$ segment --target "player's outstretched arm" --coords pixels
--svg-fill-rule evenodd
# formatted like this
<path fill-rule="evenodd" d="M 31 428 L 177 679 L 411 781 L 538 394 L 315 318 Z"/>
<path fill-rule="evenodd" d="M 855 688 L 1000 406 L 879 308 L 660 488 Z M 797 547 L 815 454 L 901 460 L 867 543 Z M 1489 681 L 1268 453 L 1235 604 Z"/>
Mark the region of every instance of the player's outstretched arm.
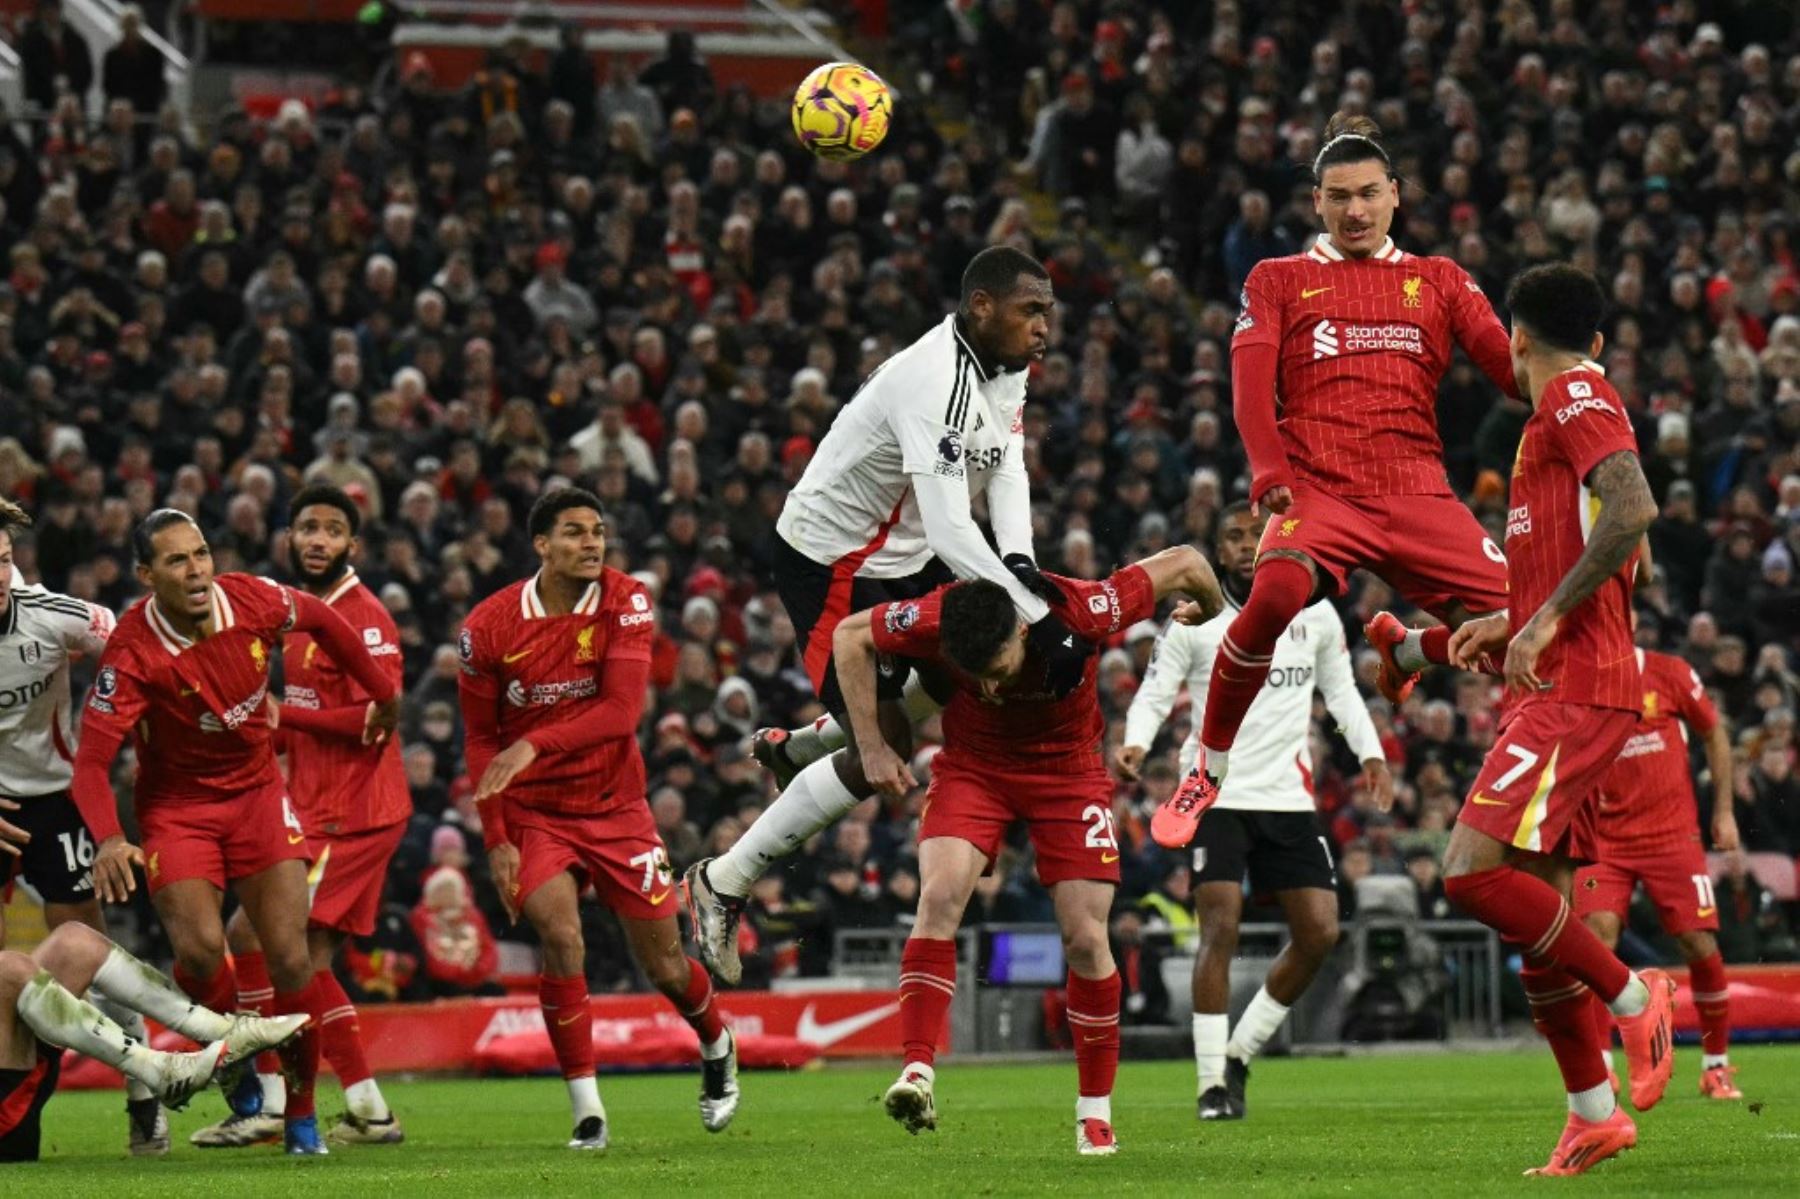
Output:
<path fill-rule="evenodd" d="M 1211 565 L 1199 551 L 1192 546 L 1182 545 L 1168 548 L 1138 563 L 1150 579 L 1156 600 L 1160 601 L 1171 594 L 1182 593 L 1191 598 L 1176 611 L 1175 617 L 1180 623 L 1192 625 L 1202 624 L 1224 610 L 1224 595 Z"/>
<path fill-rule="evenodd" d="M 1377 810 L 1384 812 L 1391 810 L 1394 797 L 1394 784 L 1380 739 L 1354 678 L 1353 666 L 1341 625 L 1335 616 L 1331 619 L 1337 627 L 1334 635 L 1315 638 L 1315 678 L 1318 691 L 1324 697 L 1327 709 L 1337 722 L 1340 732 L 1364 768 L 1359 784 L 1368 791 Z"/>
<path fill-rule="evenodd" d="M 1525 692 L 1545 687 L 1534 671 L 1539 657 L 1552 640 L 1560 621 L 1619 571 L 1632 556 L 1658 511 L 1636 453 L 1620 449 L 1601 460 L 1588 474 L 1587 485 L 1601 506 L 1581 555 L 1544 604 L 1513 637 L 1507 649 L 1504 673 L 1508 685 Z"/>
<path fill-rule="evenodd" d="M 1160 637 L 1151 663 L 1128 708 L 1122 743 L 1114 758 L 1119 775 L 1129 781 L 1137 781 L 1144 760 L 1159 730 L 1168 717 L 1183 682 L 1189 679 L 1196 647 L 1194 642 L 1199 635 L 1180 622 L 1171 622 Z M 1204 708 L 1204 692 L 1191 697 L 1194 712 Z"/>
<path fill-rule="evenodd" d="M 878 792 L 897 799 L 918 785 L 908 766 L 885 741 L 879 725 L 876 684 L 877 650 L 873 635 L 870 610 L 855 613 L 838 624 L 833 637 L 834 663 L 864 776 Z"/>

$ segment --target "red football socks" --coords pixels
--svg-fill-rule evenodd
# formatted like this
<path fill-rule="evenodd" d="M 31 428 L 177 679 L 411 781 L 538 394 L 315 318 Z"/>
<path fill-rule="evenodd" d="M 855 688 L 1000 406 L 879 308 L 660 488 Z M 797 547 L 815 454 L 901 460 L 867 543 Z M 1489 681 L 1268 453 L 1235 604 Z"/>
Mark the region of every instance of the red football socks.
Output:
<path fill-rule="evenodd" d="M 1596 1038 L 1596 1024 L 1590 1006 L 1599 1006 L 1591 991 L 1558 965 L 1533 966 L 1528 959 L 1521 971 L 1521 979 L 1530 1005 L 1534 1025 L 1549 1043 L 1569 1093 L 1576 1095 L 1607 1082 L 1606 1068 Z"/>
<path fill-rule="evenodd" d="M 689 978 L 684 992 L 680 997 L 668 996 L 699 1037 L 703 1047 L 717 1040 L 723 1032 L 723 1023 L 718 1011 L 711 979 L 703 966 L 692 958 L 688 958 Z"/>
<path fill-rule="evenodd" d="M 956 946 L 953 940 L 914 938 L 906 941 L 903 949 L 899 987 L 901 1030 L 906 1064 L 933 1064 L 956 985 Z"/>
<path fill-rule="evenodd" d="M 320 1032 L 323 1014 L 322 994 L 315 977 L 301 990 L 293 992 L 275 991 L 274 1001 L 277 1014 L 308 1013 L 312 1019 L 278 1051 L 287 1092 L 285 1116 L 289 1123 L 315 1115 L 314 1091 L 320 1060 Z"/>
<path fill-rule="evenodd" d="M 223 962 L 210 978 L 201 979 L 189 973 L 178 964 L 174 967 L 173 974 L 176 983 L 192 1000 L 217 1013 L 228 1014 L 236 1010 L 238 984 L 230 962 Z"/>
<path fill-rule="evenodd" d="M 586 979 L 580 975 L 561 977 L 542 975 L 540 979 L 540 1000 L 546 1027 L 564 1078 L 569 1079 L 594 1075 L 595 1069 L 592 1036 L 592 1018 Z"/>
<path fill-rule="evenodd" d="M 1598 996 L 1594 996 L 1591 1006 L 1597 1045 L 1602 1054 L 1610 1053 L 1613 1043 L 1613 1035 L 1616 1028 L 1616 1019 L 1605 1003 L 1599 1000 Z"/>
<path fill-rule="evenodd" d="M 1452 630 L 1443 624 L 1420 630 L 1420 651 L 1427 660 L 1435 665 L 1449 665 L 1449 646 Z"/>
<path fill-rule="evenodd" d="M 1249 599 L 1228 628 L 1216 654 L 1202 725 L 1201 745 L 1218 751 L 1230 750 L 1247 711 L 1265 683 L 1275 645 L 1295 617 L 1304 609 L 1313 589 L 1313 576 L 1306 566 L 1293 558 L 1276 556 L 1260 562 L 1255 570 Z"/>
<path fill-rule="evenodd" d="M 1070 972 L 1067 977 L 1068 1019 L 1073 1040 L 1078 1071 L 1079 1095 L 1084 1098 L 1109 1096 L 1113 1090 L 1120 1054 L 1119 1018 L 1122 980 L 1116 970 L 1105 979 L 1090 980 Z"/>
<path fill-rule="evenodd" d="M 1689 980 L 1693 998 L 1701 1020 L 1703 1054 L 1723 1057 L 1728 1052 L 1730 1024 L 1729 1015 L 1728 984 L 1721 955 L 1716 949 L 1710 956 L 1689 963 Z"/>
<path fill-rule="evenodd" d="M 372 1078 L 361 1036 L 357 1010 L 331 970 L 320 970 L 313 980 L 324 1007 L 320 1029 L 322 1053 L 344 1087 Z"/>
<path fill-rule="evenodd" d="M 232 955 L 236 977 L 236 1001 L 238 1009 L 252 1011 L 264 1016 L 275 1015 L 274 990 L 263 952 L 256 951 Z M 260 1074 L 275 1074 L 280 1072 L 279 1056 L 273 1051 L 266 1051 L 255 1058 L 255 1071 Z"/>
<path fill-rule="evenodd" d="M 1567 902 L 1557 890 L 1539 878 L 1507 865 L 1447 879 L 1445 885 L 1448 899 L 1523 949 L 1527 961 L 1559 965 L 1609 1003 L 1618 997 L 1631 980 L 1631 972 L 1579 919 L 1575 919 Z"/>

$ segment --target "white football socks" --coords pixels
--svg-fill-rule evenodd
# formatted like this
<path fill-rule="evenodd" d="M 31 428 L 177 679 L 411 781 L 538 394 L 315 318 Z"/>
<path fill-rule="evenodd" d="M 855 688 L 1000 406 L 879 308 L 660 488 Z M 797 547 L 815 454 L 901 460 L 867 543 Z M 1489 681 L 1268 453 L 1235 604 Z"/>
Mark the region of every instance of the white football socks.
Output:
<path fill-rule="evenodd" d="M 1263 1048 L 1289 1014 L 1290 1008 L 1274 1000 L 1265 988 L 1260 988 L 1234 1028 L 1227 1049 L 1228 1055 L 1246 1063 Z"/>
<path fill-rule="evenodd" d="M 728 1030 L 722 1030 L 719 1036 L 714 1041 L 701 1043 L 701 1050 L 703 1058 L 710 1060 L 715 1060 L 725 1055 L 731 1046 L 731 1037 Z"/>
<path fill-rule="evenodd" d="M 1717 1054 L 1703 1053 L 1702 1071 L 1729 1066 L 1727 1054 Z"/>
<path fill-rule="evenodd" d="M 1423 671 L 1432 665 L 1425 655 L 1422 648 L 1422 636 L 1424 629 L 1407 629 L 1405 637 L 1401 642 L 1393 647 L 1392 654 L 1396 666 L 1403 671 L 1412 672 Z"/>
<path fill-rule="evenodd" d="M 1608 1002 L 1607 1006 L 1614 1015 L 1620 1017 L 1635 1016 L 1643 1012 L 1648 1005 L 1650 994 L 1648 987 L 1637 973 L 1633 972 L 1628 983 L 1620 993 Z"/>
<path fill-rule="evenodd" d="M 1078 1096 L 1076 1106 L 1076 1120 L 1097 1119 L 1111 1123 L 1110 1096 Z"/>
<path fill-rule="evenodd" d="M 1198 1094 L 1212 1087 L 1223 1085 L 1229 1025 L 1229 1015 L 1195 1013 L 1192 1017 L 1194 1049 L 1198 1081 Z"/>
<path fill-rule="evenodd" d="M 153 1018 L 166 1027 L 201 1044 L 223 1039 L 231 1027 L 231 1017 L 214 1012 L 193 1001 L 169 979 L 119 946 L 113 945 L 95 974 L 91 983 L 115 1003 Z"/>
<path fill-rule="evenodd" d="M 123 1030 L 128 1037 L 143 1044 L 149 1044 L 148 1034 L 142 1014 L 109 998 L 98 987 L 90 987 L 87 999 Z M 127 1101 L 140 1102 L 154 1098 L 154 1092 L 149 1086 L 139 1080 L 127 1078 Z"/>
<path fill-rule="evenodd" d="M 1215 783 L 1222 784 L 1225 779 L 1229 764 L 1229 751 L 1210 748 L 1202 744 L 1202 751 L 1200 757 L 1200 764 L 1205 774 L 1212 778 Z"/>
<path fill-rule="evenodd" d="M 712 860 L 706 867 L 706 880 L 717 893 L 738 898 L 747 896 L 752 885 L 775 861 L 787 855 L 814 834 L 836 822 L 861 801 L 839 779 L 834 759 L 825 757 L 804 769 L 755 821 L 728 852 Z"/>
<path fill-rule="evenodd" d="M 789 730 L 789 736 L 783 747 L 784 754 L 794 766 L 803 768 L 845 746 L 848 739 L 842 726 L 835 716 L 827 714 L 800 728 Z M 918 671 L 910 674 L 904 687 L 902 706 L 909 723 L 915 727 L 943 709 L 943 705 L 925 688 Z"/>
<path fill-rule="evenodd" d="M 362 1120 L 384 1122 L 391 1118 L 391 1113 L 375 1080 L 369 1078 L 345 1086 L 344 1091 L 346 1104 L 351 1114 Z"/>
<path fill-rule="evenodd" d="M 1568 1105 L 1571 1113 L 1585 1120 L 1596 1122 L 1610 1118 L 1616 1108 L 1616 1100 L 1609 1082 L 1604 1081 L 1583 1091 L 1568 1093 Z"/>
<path fill-rule="evenodd" d="M 578 1125 L 584 1120 L 590 1117 L 598 1117 L 604 1121 L 605 1113 L 594 1074 L 566 1080 L 575 1122 Z"/>
<path fill-rule="evenodd" d="M 15 1008 L 28 1027 L 43 1041 L 71 1050 L 120 1070 L 129 1077 L 149 1083 L 158 1080 L 154 1068 L 157 1052 L 128 1036 L 122 1028 L 92 1004 L 80 998 L 61 985 L 47 970 L 41 970 L 22 988 Z"/>
<path fill-rule="evenodd" d="M 285 1080 L 280 1073 L 260 1073 L 256 1076 L 263 1093 L 262 1116 L 281 1118 L 285 1113 Z"/>

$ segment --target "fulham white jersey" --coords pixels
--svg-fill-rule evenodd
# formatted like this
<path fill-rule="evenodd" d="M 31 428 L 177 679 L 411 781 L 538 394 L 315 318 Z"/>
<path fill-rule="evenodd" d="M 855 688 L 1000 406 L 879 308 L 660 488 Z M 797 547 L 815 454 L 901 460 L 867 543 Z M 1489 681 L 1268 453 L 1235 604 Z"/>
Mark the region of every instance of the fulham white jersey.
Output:
<path fill-rule="evenodd" d="M 14 588 L 6 612 L 0 615 L 0 794 L 13 798 L 42 796 L 68 790 L 72 779 L 76 738 L 71 724 L 69 666 L 72 654 L 99 656 L 116 622 L 114 615 L 104 608 L 36 587 Z"/>
<path fill-rule="evenodd" d="M 1023 463 L 1023 407 L 1028 383 L 1024 371 L 988 375 L 958 329 L 954 313 L 878 368 L 839 414 L 781 512 L 777 531 L 793 548 L 823 565 L 841 565 L 863 577 L 887 579 L 915 575 L 936 555 L 960 577 L 987 577 L 1008 587 L 1027 619 L 1036 620 L 1047 608 L 1008 573 L 967 512 L 975 497 L 986 494 L 999 552 L 1032 554 L 1029 486 Z M 929 488 L 936 500 L 952 485 L 955 510 L 933 518 L 929 503 L 922 511 L 919 492 Z"/>
<path fill-rule="evenodd" d="M 1242 811 L 1314 811 L 1309 742 L 1314 690 L 1322 693 L 1347 742 L 1360 761 L 1384 756 L 1378 736 L 1355 682 L 1342 623 L 1331 603 L 1322 600 L 1304 609 L 1277 641 L 1267 681 L 1250 706 L 1234 744 L 1218 807 Z M 1228 601 L 1226 609 L 1204 625 L 1190 627 L 1171 621 L 1157 641 L 1151 664 L 1128 710 L 1124 745 L 1148 747 L 1168 716 L 1183 682 L 1188 686 L 1195 730 L 1180 748 L 1180 770 L 1185 776 L 1198 757 L 1198 734 L 1216 652 L 1238 609 Z"/>

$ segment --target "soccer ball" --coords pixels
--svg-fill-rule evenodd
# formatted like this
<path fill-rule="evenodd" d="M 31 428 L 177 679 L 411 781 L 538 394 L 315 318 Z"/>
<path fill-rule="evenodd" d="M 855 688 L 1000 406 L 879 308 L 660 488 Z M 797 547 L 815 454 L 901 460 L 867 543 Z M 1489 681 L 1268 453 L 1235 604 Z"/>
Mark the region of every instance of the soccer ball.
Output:
<path fill-rule="evenodd" d="M 888 130 L 892 108 L 892 96 L 885 82 L 863 65 L 850 62 L 833 62 L 816 67 L 797 88 L 792 109 L 792 125 L 801 144 L 811 153 L 826 160 L 847 161 L 862 157 L 880 144 Z"/>

